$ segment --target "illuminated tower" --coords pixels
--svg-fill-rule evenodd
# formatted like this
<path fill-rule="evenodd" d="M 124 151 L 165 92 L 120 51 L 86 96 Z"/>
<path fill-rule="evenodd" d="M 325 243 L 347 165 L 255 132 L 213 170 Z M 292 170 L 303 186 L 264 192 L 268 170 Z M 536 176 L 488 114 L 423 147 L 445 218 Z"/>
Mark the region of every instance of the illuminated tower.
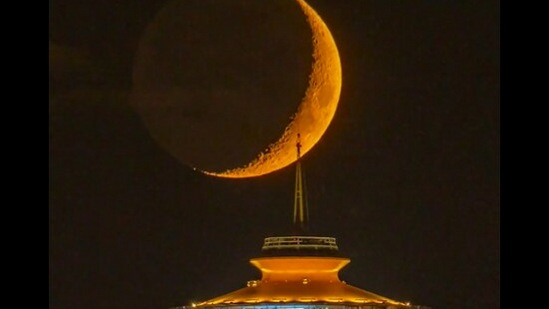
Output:
<path fill-rule="evenodd" d="M 183 309 L 340 309 L 428 309 L 428 307 L 418 306 L 393 300 L 355 287 L 339 280 L 338 272 L 349 263 L 350 259 L 341 256 L 335 238 L 329 237 L 305 235 L 307 228 L 307 210 L 301 169 L 300 144 L 298 134 L 297 149 L 296 176 L 293 221 L 296 230 L 296 234 L 288 236 L 266 237 L 264 241 L 260 257 L 250 259 L 250 263 L 261 271 L 262 279 L 248 281 L 246 287 L 215 298 L 187 306 L 177 307 Z"/>

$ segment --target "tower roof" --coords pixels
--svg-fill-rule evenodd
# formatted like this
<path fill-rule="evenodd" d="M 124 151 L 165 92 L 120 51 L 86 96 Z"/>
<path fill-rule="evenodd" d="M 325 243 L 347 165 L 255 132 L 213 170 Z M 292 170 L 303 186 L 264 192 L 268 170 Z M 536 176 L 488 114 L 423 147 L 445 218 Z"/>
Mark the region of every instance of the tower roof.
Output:
<path fill-rule="evenodd" d="M 262 274 L 261 280 L 248 281 L 247 286 L 243 288 L 198 304 L 196 306 L 222 306 L 264 304 L 291 304 L 302 303 L 313 304 L 370 305 L 392 306 L 394 308 L 410 308 L 406 304 L 357 288 L 339 280 L 338 271 L 350 262 L 349 258 L 326 257 L 263 257 L 251 259 L 250 263 L 259 269 Z"/>

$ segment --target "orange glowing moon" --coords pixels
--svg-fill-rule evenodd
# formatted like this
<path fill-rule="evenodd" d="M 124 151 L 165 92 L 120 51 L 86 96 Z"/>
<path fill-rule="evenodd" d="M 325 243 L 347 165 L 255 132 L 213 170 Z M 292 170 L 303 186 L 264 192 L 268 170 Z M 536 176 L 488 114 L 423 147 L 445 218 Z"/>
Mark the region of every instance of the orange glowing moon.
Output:
<path fill-rule="evenodd" d="M 306 16 L 313 33 L 313 59 L 312 72 L 309 78 L 309 86 L 301 103 L 291 122 L 286 128 L 281 138 L 270 146 L 255 159 L 244 167 L 233 168 L 223 172 L 214 172 L 201 170 L 204 174 L 227 178 L 246 178 L 264 175 L 283 168 L 296 161 L 296 141 L 298 132 L 301 137 L 301 152 L 304 156 L 320 140 L 333 118 L 337 108 L 341 90 L 342 74 L 340 59 L 336 44 L 327 26 L 316 12 L 303 0 L 296 0 Z"/>

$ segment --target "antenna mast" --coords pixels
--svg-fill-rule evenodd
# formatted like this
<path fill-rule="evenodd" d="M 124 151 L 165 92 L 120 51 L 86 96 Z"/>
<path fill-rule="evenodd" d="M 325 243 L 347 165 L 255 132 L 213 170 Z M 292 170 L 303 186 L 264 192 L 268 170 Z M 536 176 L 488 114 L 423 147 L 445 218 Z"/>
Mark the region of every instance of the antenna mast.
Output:
<path fill-rule="evenodd" d="M 302 173 L 301 168 L 301 157 L 300 152 L 301 146 L 300 139 L 300 135 L 298 132 L 296 146 L 297 152 L 296 169 L 295 188 L 294 205 L 293 222 L 297 232 L 303 234 L 306 229 L 306 225 L 307 211 L 305 202 L 304 197 L 304 190 Z"/>

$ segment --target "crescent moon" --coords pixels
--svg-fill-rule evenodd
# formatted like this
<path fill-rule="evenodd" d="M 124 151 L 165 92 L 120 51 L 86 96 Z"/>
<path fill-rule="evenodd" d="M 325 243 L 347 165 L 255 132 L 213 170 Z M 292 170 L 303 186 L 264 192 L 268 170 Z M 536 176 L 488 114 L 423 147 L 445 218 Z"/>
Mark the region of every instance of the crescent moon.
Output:
<path fill-rule="evenodd" d="M 245 166 L 231 169 L 221 172 L 201 171 L 208 175 L 227 178 L 246 178 L 264 175 L 283 168 L 295 162 L 297 158 L 296 150 L 297 134 L 300 133 L 301 152 L 304 156 L 320 140 L 335 115 L 341 91 L 342 79 L 342 69 L 337 46 L 327 26 L 318 14 L 303 0 L 296 0 L 304 13 L 312 30 L 313 48 L 313 60 L 312 71 L 309 78 L 309 84 L 304 97 L 290 123 L 286 128 L 281 138 L 276 142 L 268 146 L 266 150 L 259 154 L 257 158 Z"/>

